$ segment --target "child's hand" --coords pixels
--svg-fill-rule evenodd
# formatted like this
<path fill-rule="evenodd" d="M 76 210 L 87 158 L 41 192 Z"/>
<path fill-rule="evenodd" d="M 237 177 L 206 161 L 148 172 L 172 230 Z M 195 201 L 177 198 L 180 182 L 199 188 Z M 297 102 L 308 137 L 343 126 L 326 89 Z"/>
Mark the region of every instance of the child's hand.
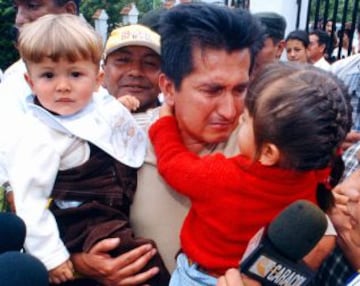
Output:
<path fill-rule="evenodd" d="M 159 117 L 170 116 L 174 115 L 174 110 L 173 106 L 171 106 L 165 102 L 161 105 L 159 113 Z"/>
<path fill-rule="evenodd" d="M 72 262 L 69 260 L 66 261 L 57 267 L 49 271 L 49 279 L 50 283 L 59 284 L 65 282 L 69 280 L 73 280 L 74 278 L 74 270 Z"/>
<path fill-rule="evenodd" d="M 140 101 L 135 97 L 131 95 L 126 95 L 119 97 L 118 100 L 121 103 L 131 111 L 136 111 L 140 106 Z"/>

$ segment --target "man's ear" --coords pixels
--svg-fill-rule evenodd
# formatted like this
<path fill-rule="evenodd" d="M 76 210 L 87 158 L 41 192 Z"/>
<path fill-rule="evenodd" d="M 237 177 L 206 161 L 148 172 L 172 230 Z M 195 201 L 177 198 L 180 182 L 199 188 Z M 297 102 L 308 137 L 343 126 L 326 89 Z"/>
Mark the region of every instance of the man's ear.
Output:
<path fill-rule="evenodd" d="M 326 50 L 326 46 L 327 45 L 324 44 L 320 45 L 322 49 L 321 48 L 322 54 L 325 54 Z"/>
<path fill-rule="evenodd" d="M 286 44 L 285 40 L 280 40 L 277 44 L 276 58 L 279 59 L 280 59 L 280 58 L 282 54 Z"/>
<path fill-rule="evenodd" d="M 65 12 L 70 14 L 77 15 L 77 6 L 74 1 L 68 1 L 64 6 Z"/>
<path fill-rule="evenodd" d="M 277 164 L 279 162 L 280 158 L 280 152 L 276 145 L 269 143 L 265 143 L 261 149 L 261 152 L 259 160 L 260 161 L 262 165 L 268 166 L 272 166 Z"/>
<path fill-rule="evenodd" d="M 170 106 L 174 106 L 175 84 L 174 86 L 174 82 L 167 78 L 165 74 L 161 73 L 159 77 L 159 86 L 162 93 L 164 97 L 164 101 Z"/>

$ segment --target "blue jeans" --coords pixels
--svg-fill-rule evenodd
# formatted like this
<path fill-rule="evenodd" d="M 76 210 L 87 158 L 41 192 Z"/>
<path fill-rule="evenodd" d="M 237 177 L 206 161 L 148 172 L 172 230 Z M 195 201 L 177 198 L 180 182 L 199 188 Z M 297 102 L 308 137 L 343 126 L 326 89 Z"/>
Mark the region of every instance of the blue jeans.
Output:
<path fill-rule="evenodd" d="M 209 275 L 199 269 L 198 264 L 194 263 L 190 264 L 186 254 L 180 253 L 177 258 L 177 266 L 173 273 L 172 273 L 170 282 L 169 286 L 198 286 L 202 285 L 207 286 L 215 286 L 217 282 L 217 278 Z"/>

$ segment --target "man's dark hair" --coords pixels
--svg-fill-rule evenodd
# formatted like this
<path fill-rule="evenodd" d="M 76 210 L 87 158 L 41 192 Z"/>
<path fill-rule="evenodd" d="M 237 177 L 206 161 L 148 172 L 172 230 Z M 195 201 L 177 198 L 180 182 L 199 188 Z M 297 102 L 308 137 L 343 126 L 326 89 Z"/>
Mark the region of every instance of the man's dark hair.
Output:
<path fill-rule="evenodd" d="M 161 16 L 168 10 L 164 8 L 159 8 L 157 9 L 151 10 L 143 15 L 139 22 L 139 24 L 145 25 L 154 31 L 158 33 L 159 32 L 159 28 L 160 20 Z"/>
<path fill-rule="evenodd" d="M 161 50 L 161 56 L 162 60 L 161 67 L 166 76 L 174 82 L 175 88 L 179 89 L 181 85 L 183 78 L 192 72 L 193 68 L 193 51 L 196 47 L 202 50 L 208 49 L 225 50 L 230 53 L 238 50 L 249 49 L 251 56 L 251 66 L 253 66 L 254 58 L 257 52 L 261 49 L 265 33 L 259 22 L 247 11 L 240 9 L 232 9 L 204 3 L 187 3 L 175 6 L 162 16 L 160 20 Z"/>
<path fill-rule="evenodd" d="M 316 35 L 318 38 L 318 44 L 321 45 L 325 45 L 324 54 L 327 50 L 330 42 L 330 37 L 326 32 L 322 30 L 317 29 L 312 31 L 309 33 L 309 37 L 311 35 Z"/>
<path fill-rule="evenodd" d="M 53 1 L 57 4 L 56 5 L 60 7 L 65 5 L 68 2 L 74 2 L 76 5 L 77 10 L 77 14 L 79 14 L 80 4 L 81 0 L 55 0 Z"/>
<path fill-rule="evenodd" d="M 255 13 L 254 15 L 261 23 L 264 27 L 266 32 L 266 35 L 272 39 L 275 45 L 276 44 L 280 42 L 280 41 L 284 39 L 285 35 L 286 25 L 287 27 L 286 19 L 281 15 L 277 13 L 273 12 L 258 12 L 260 13 Z"/>
<path fill-rule="evenodd" d="M 308 33 L 304 30 L 295 30 L 291 32 L 290 32 L 286 38 L 286 42 L 289 40 L 297 40 L 303 43 L 303 44 L 306 49 L 309 45 L 310 41 L 309 42 L 309 37 Z"/>

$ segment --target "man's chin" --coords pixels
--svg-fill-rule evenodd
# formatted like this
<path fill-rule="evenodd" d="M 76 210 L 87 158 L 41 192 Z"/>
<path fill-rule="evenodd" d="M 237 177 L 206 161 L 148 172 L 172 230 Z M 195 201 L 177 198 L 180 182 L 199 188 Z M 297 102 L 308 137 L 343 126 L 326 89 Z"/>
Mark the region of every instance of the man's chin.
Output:
<path fill-rule="evenodd" d="M 227 131 L 229 132 L 222 132 L 218 134 L 212 134 L 206 138 L 206 142 L 210 144 L 217 144 L 225 142 L 229 139 L 231 132 L 232 131 Z"/>

